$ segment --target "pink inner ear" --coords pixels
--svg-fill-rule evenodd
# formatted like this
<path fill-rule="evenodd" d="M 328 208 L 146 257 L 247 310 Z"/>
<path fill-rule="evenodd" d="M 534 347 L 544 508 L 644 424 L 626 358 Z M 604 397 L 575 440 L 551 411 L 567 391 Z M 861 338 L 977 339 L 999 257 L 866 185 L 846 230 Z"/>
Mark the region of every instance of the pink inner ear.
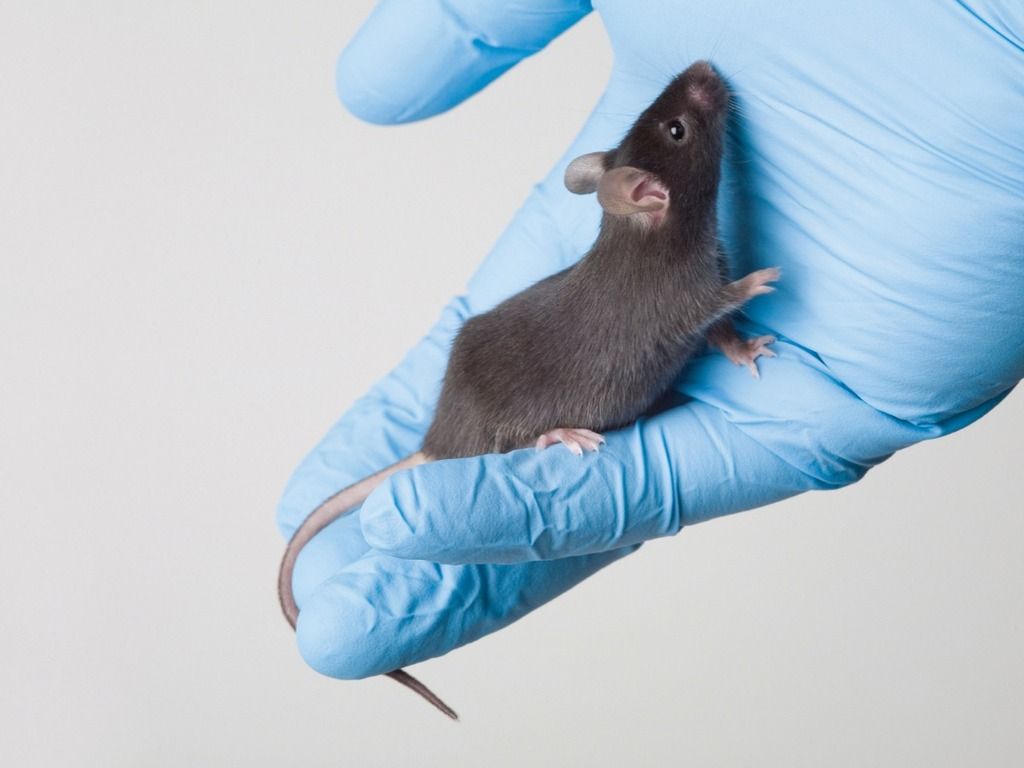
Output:
<path fill-rule="evenodd" d="M 604 173 L 598 185 L 598 200 L 605 212 L 611 215 L 626 215 L 663 212 L 669 207 L 669 191 L 655 175 L 631 166 L 619 166 Z"/>
<path fill-rule="evenodd" d="M 633 188 L 631 195 L 631 199 L 638 204 L 643 205 L 643 201 L 648 197 L 647 204 L 656 200 L 664 202 L 668 199 L 667 191 L 657 180 L 650 176 L 648 176 Z"/>

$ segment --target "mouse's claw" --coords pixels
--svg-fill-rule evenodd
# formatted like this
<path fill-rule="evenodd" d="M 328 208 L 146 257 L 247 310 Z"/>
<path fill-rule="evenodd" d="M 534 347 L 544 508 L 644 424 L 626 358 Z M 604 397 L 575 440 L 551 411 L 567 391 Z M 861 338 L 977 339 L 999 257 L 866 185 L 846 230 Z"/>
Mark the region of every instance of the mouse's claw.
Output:
<path fill-rule="evenodd" d="M 557 428 L 541 435 L 536 442 L 536 450 L 541 450 L 555 443 L 561 442 L 573 453 L 578 456 L 582 456 L 585 450 L 596 452 L 605 439 L 600 434 L 584 428 Z"/>

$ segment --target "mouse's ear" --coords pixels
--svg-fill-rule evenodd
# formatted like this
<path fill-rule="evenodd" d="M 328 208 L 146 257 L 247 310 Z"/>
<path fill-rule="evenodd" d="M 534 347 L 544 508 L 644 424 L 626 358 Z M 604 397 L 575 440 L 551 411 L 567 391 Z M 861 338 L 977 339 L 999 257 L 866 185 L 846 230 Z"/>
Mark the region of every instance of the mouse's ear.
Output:
<path fill-rule="evenodd" d="M 604 173 L 600 179 L 597 190 L 598 201 L 606 213 L 614 215 L 627 215 L 637 213 L 661 213 L 669 207 L 669 193 L 667 187 L 652 173 L 630 166 L 620 166 Z"/>
<path fill-rule="evenodd" d="M 605 171 L 604 162 L 606 152 L 593 152 L 575 158 L 566 169 L 564 177 L 564 182 L 567 189 L 576 194 L 588 194 L 594 192 L 597 188 L 600 180 Z"/>

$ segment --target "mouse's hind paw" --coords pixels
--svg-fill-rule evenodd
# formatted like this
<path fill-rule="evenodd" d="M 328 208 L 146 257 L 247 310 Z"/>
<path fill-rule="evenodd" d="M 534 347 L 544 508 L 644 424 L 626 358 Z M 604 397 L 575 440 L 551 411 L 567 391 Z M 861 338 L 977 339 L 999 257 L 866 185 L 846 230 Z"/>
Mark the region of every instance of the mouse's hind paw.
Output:
<path fill-rule="evenodd" d="M 601 444 L 605 442 L 603 436 L 590 430 L 581 428 L 557 428 L 541 435 L 536 442 L 536 450 L 542 450 L 550 445 L 561 442 L 573 453 L 578 456 L 583 456 L 584 450 L 596 452 Z"/>

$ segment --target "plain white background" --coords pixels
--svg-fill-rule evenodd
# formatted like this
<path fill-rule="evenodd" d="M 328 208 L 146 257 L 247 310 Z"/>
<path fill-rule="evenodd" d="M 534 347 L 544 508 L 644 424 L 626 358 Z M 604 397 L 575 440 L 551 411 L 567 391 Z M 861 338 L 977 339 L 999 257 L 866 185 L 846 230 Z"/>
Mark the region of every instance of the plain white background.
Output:
<path fill-rule="evenodd" d="M 371 3 L 110 2 L 5 3 L 0 11 L 0 495 L 6 531 L 0 540 L 0 757 L 14 766 L 569 765 L 863 766 L 1018 765 L 1024 750 L 1024 693 L 1019 436 L 1024 429 L 1024 396 L 1017 393 L 966 432 L 901 453 L 852 487 L 697 526 L 613 566 L 506 631 L 415 669 L 464 715 L 455 726 L 389 680 L 338 683 L 304 667 L 277 607 L 274 581 L 282 545 L 273 522 L 275 503 L 292 468 L 350 402 L 400 359 L 464 283 L 530 189 L 563 151 L 601 91 L 612 61 L 598 18 L 589 20 L 453 113 L 399 129 L 366 126 L 344 113 L 333 92 L 334 60 Z"/>

